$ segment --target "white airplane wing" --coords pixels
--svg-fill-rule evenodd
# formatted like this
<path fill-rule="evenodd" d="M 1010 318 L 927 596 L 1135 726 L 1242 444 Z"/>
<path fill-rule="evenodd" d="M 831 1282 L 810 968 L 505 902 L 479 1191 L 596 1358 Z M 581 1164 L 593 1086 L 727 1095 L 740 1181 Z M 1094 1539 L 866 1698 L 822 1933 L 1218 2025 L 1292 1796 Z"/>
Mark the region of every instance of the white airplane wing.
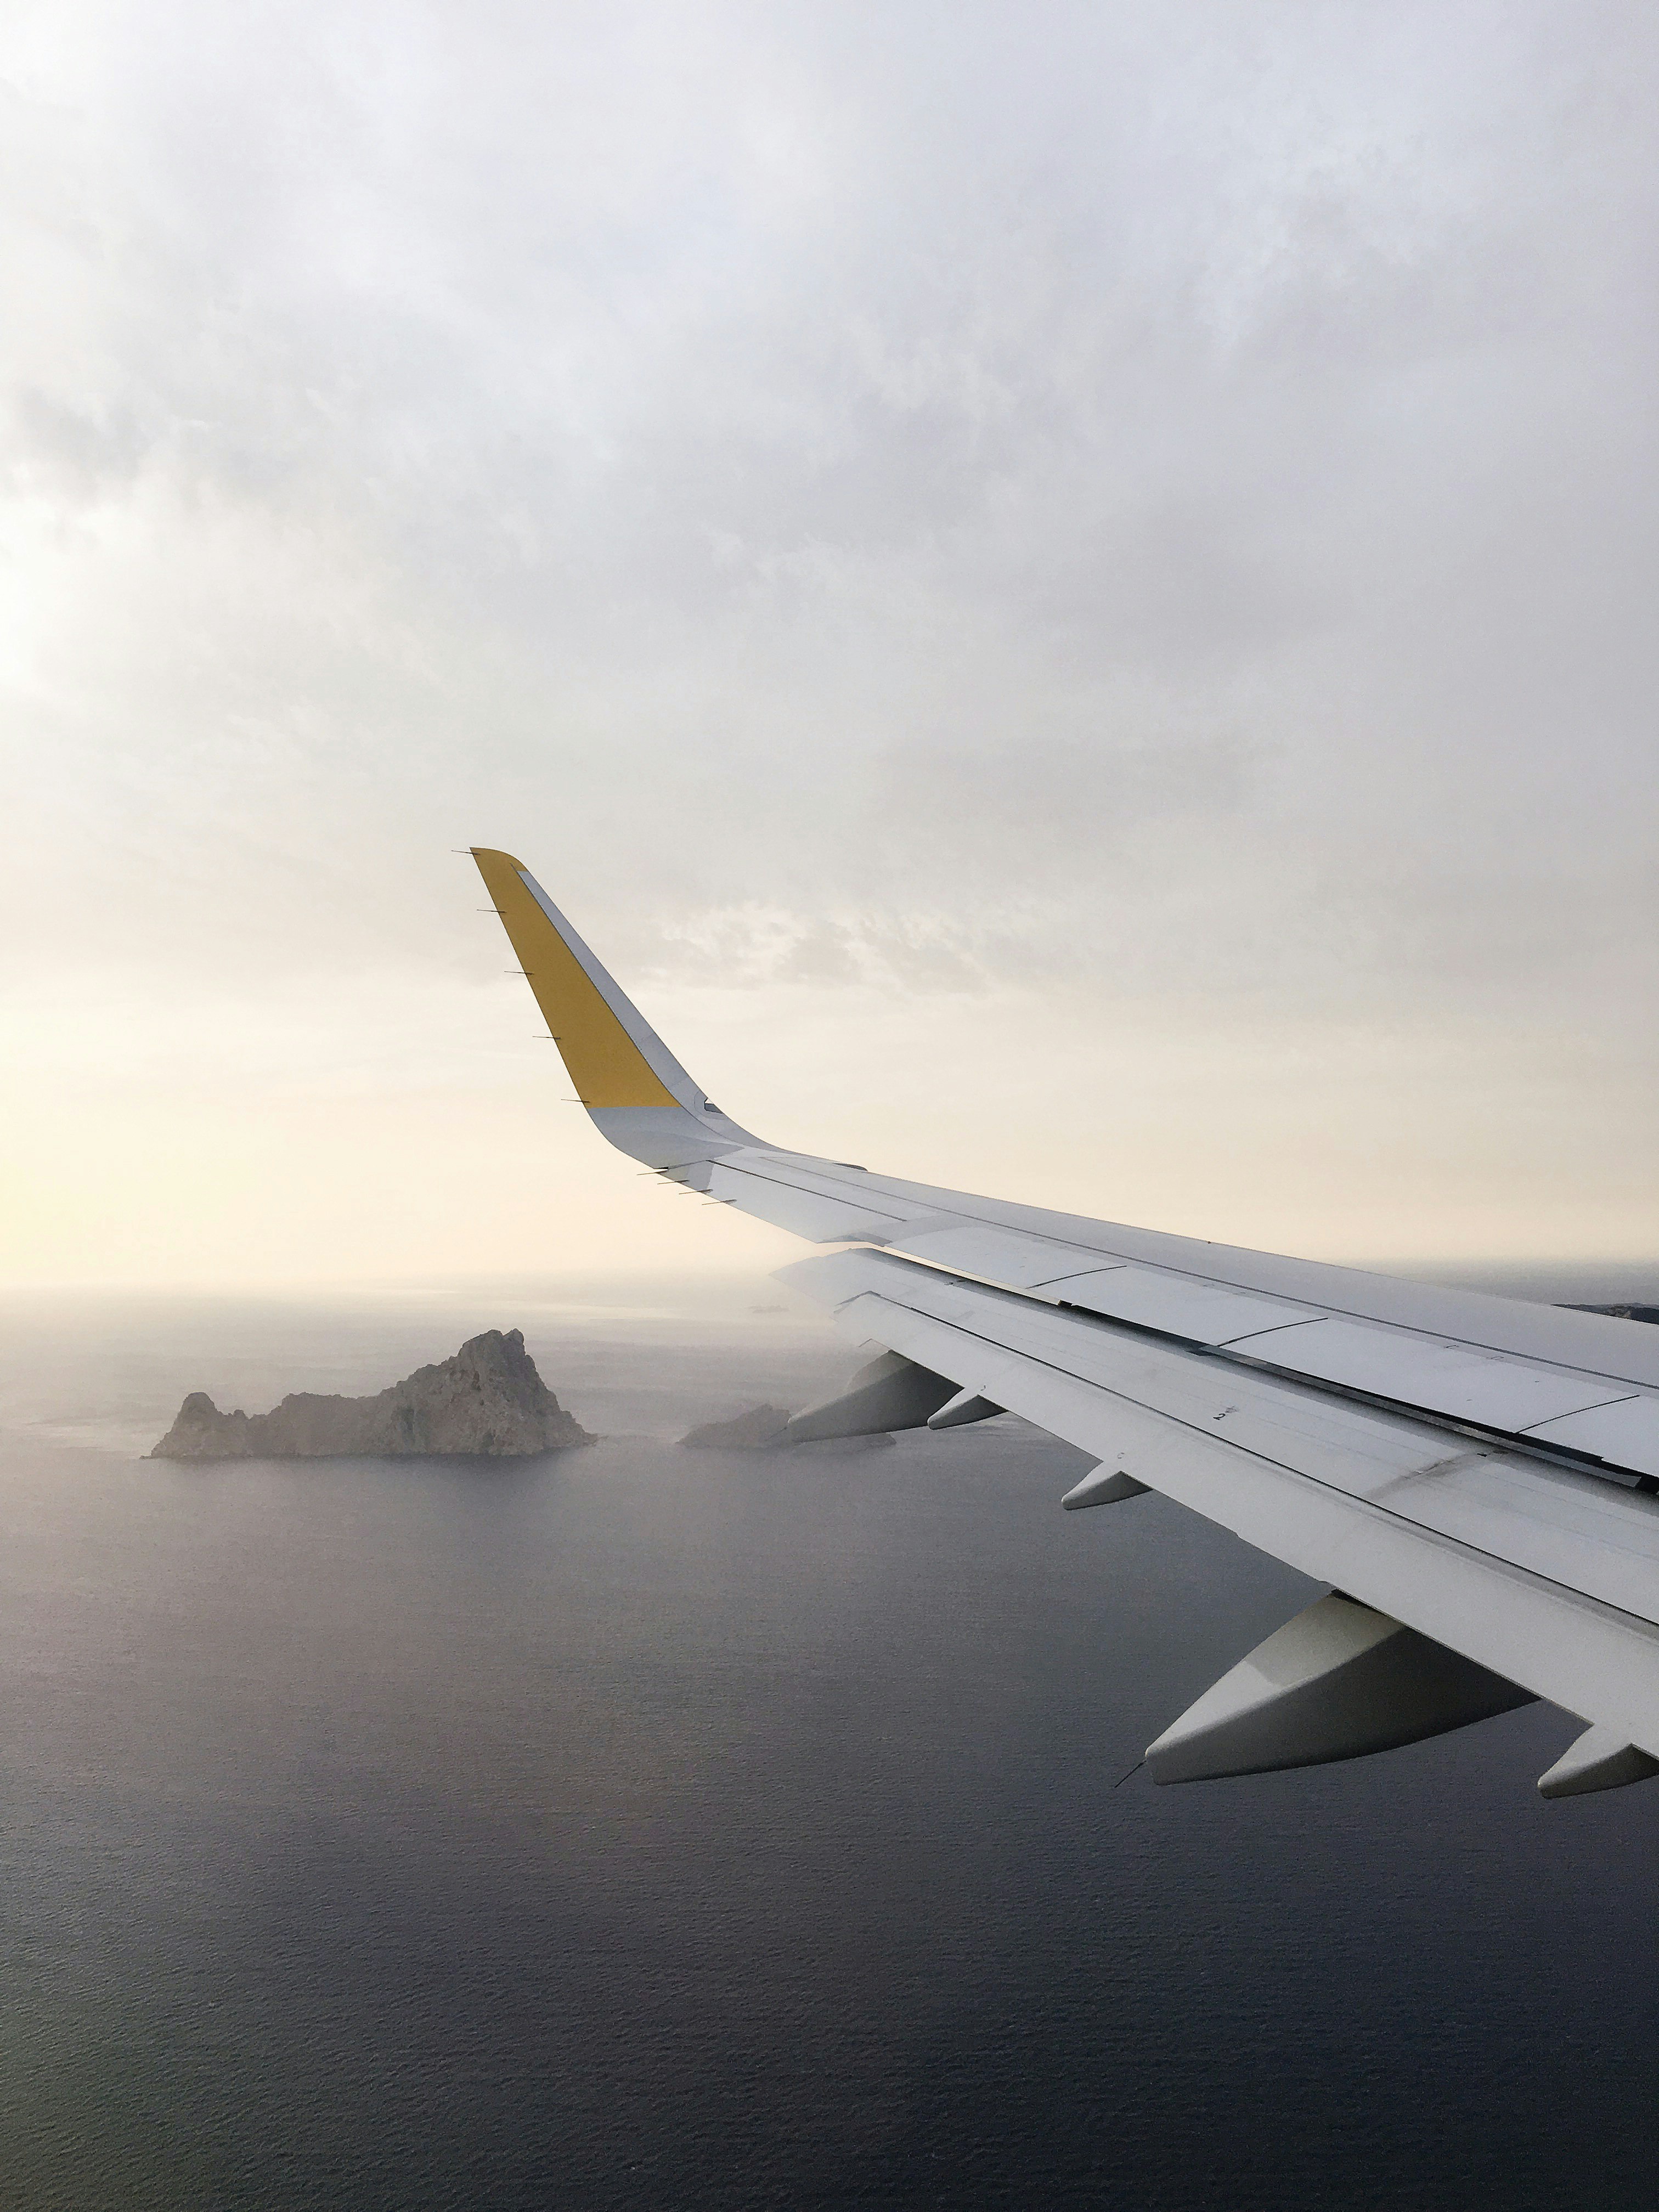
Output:
<path fill-rule="evenodd" d="M 1633 1321 L 1434 1287 L 935 1188 L 767 1145 L 708 1101 L 517 860 L 479 848 L 473 855 L 584 1104 L 608 1140 L 671 1180 L 836 1250 L 789 1267 L 783 1278 L 828 1306 L 853 1338 L 887 1347 L 842 1396 L 792 1422 L 793 1441 L 918 1426 L 949 1427 L 1011 1410 L 1093 1455 L 1098 1466 L 1063 1502 L 1075 1509 L 1160 1491 L 1333 1589 L 1232 1668 L 1147 1750 L 1152 1778 L 1174 1782 L 1322 1762 L 1409 1742 L 1541 1697 L 1583 1718 L 1586 1731 L 1539 1785 L 1552 1798 L 1614 1786 L 1659 1773 L 1659 1330 Z"/>

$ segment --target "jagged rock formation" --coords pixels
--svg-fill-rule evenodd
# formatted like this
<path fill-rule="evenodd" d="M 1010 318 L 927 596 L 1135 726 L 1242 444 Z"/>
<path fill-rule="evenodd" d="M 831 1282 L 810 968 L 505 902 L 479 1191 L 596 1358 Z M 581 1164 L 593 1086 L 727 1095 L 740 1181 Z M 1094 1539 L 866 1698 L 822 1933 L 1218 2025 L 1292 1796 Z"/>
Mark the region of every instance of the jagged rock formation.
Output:
<path fill-rule="evenodd" d="M 695 1449 L 762 1449 L 778 1445 L 790 1417 L 787 1412 L 767 1404 L 752 1407 L 732 1419 L 714 1421 L 696 1427 L 680 1439 L 681 1445 Z"/>
<path fill-rule="evenodd" d="M 467 1341 L 453 1358 L 424 1368 L 375 1395 L 356 1398 L 305 1393 L 290 1395 L 269 1413 L 221 1413 L 204 1392 L 188 1395 L 171 1430 L 149 1455 L 162 1459 L 428 1455 L 526 1456 L 595 1442 L 544 1384 L 520 1331 L 489 1331 Z"/>

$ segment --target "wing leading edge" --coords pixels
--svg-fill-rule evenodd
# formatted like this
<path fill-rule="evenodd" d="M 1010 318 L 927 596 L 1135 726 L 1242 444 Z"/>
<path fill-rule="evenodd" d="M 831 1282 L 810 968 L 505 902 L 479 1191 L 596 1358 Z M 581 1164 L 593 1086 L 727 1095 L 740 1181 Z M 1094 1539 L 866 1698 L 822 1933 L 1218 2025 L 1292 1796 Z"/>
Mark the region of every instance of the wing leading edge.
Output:
<path fill-rule="evenodd" d="M 667 1178 L 839 1252 L 787 1271 L 858 1340 L 873 1340 L 920 1371 L 915 1387 L 883 1384 L 889 1425 L 948 1426 L 1006 1407 L 1097 1455 L 1100 1469 L 1066 1499 L 1078 1506 L 1161 1490 L 1277 1557 L 1339 1587 L 1233 1668 L 1148 1752 L 1155 1779 L 1188 1779 L 1349 1756 L 1429 1735 L 1540 1696 L 1581 1717 L 1588 1731 L 1539 1785 L 1547 1796 L 1579 1794 L 1659 1773 L 1659 1329 L 1633 1322 L 1425 1285 L 918 1185 L 768 1145 L 713 1105 L 521 864 L 505 853 L 473 848 L 474 859 L 582 1102 L 606 1139 Z M 835 1407 L 815 1409 L 801 1435 L 835 1433 Z"/>

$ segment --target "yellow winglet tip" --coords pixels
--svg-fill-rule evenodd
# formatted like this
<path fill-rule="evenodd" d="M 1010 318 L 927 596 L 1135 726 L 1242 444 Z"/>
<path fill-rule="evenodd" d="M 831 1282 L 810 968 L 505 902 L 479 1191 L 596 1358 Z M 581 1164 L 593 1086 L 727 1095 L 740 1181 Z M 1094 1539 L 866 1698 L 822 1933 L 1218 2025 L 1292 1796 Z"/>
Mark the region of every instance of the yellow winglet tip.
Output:
<path fill-rule="evenodd" d="M 534 996 L 574 1080 L 578 1097 L 591 1108 L 674 1108 L 679 1103 L 652 1065 L 595 977 L 584 964 L 579 941 L 567 936 L 544 899 L 532 889 L 532 878 L 515 857 L 495 848 L 469 848 Z"/>

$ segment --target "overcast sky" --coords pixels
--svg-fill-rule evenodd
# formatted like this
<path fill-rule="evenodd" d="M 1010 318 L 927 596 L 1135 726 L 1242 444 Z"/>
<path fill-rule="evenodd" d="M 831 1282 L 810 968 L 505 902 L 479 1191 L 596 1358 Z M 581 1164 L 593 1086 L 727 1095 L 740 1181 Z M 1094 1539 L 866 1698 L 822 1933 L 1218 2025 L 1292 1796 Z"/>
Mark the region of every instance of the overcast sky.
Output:
<path fill-rule="evenodd" d="M 0 44 L 4 469 L 0 645 L 9 820 L 3 996 L 10 1279 L 231 1283 L 777 1264 L 801 1247 L 657 1192 L 588 1130 L 456 846 L 502 844 L 532 867 L 724 1107 L 773 1139 L 939 1181 L 1273 1249 L 1378 1261 L 1656 1255 L 1656 274 L 1659 15 L 1649 5 L 882 4 L 111 5 L 13 5 Z"/>

